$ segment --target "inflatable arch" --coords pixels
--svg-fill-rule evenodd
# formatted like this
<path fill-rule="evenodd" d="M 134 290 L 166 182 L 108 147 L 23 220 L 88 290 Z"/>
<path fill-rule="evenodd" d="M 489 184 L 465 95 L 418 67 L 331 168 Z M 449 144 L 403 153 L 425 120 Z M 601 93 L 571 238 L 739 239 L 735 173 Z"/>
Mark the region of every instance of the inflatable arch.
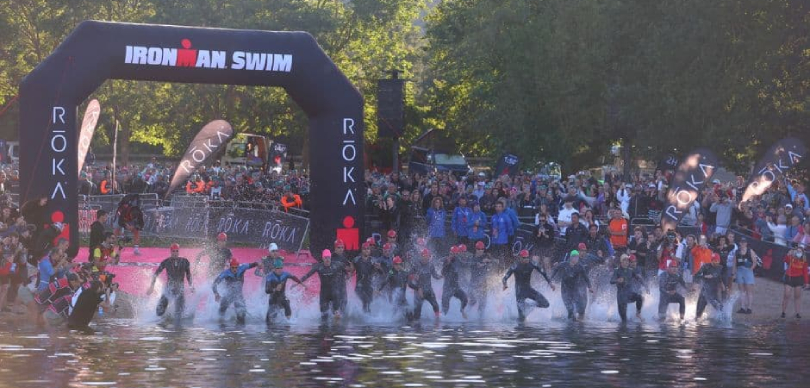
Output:
<path fill-rule="evenodd" d="M 311 191 L 310 195 L 311 221 L 310 243 L 313 253 L 331 246 L 337 235 L 346 239 L 347 249 L 358 244 L 352 237 L 362 235 L 365 195 L 363 184 L 363 100 L 359 92 L 324 53 L 310 34 L 303 32 L 276 32 L 85 21 L 78 26 L 52 54 L 25 77 L 20 87 L 21 202 L 43 196 L 50 198 L 48 209 L 52 221 L 61 221 L 68 226 L 62 233 L 70 239 L 72 254 L 78 250 L 77 137 L 77 107 L 107 79 L 283 87 L 308 116 L 311 160 Z"/>

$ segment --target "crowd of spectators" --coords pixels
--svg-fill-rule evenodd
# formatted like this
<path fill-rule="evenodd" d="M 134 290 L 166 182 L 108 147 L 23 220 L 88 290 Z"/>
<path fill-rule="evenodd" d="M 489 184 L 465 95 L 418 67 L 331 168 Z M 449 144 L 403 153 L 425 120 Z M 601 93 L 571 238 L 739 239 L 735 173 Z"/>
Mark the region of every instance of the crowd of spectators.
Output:
<path fill-rule="evenodd" d="M 221 167 L 218 162 L 211 166 L 202 166 L 186 180 L 173 189 L 172 195 L 187 195 L 197 197 L 206 197 L 211 200 L 250 203 L 270 203 L 281 204 L 285 209 L 289 207 L 303 208 L 309 192 L 309 181 L 307 175 L 294 170 L 282 174 L 272 171 L 266 173 L 261 170 L 242 166 Z M 162 164 L 153 157 L 150 162 L 144 165 L 135 164 L 116 168 L 113 175 L 111 165 L 87 166 L 80 175 L 79 194 L 86 195 L 140 194 L 153 193 L 160 199 L 166 198 L 176 165 L 172 164 Z"/>

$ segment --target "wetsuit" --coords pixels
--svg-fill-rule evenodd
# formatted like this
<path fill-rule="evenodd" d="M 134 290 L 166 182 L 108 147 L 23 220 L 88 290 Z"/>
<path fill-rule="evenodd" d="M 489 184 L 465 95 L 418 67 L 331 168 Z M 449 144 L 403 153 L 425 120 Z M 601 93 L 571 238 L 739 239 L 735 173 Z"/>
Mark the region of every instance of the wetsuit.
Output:
<path fill-rule="evenodd" d="M 425 263 L 420 261 L 415 264 L 411 271 L 410 281 L 409 286 L 416 291 L 414 299 L 414 314 L 413 318 L 417 320 L 421 317 L 422 304 L 426 301 L 433 307 L 433 311 L 438 315 L 439 311 L 439 305 L 433 290 L 431 278 L 441 279 L 432 263 Z M 420 297 L 418 292 L 421 288 L 422 296 Z"/>
<path fill-rule="evenodd" d="M 723 279 L 723 266 L 709 264 L 702 266 L 700 270 L 695 274 L 694 279 L 702 281 L 702 285 L 699 298 L 697 304 L 696 317 L 700 319 L 708 303 L 717 311 L 722 311 L 723 305 L 719 297 L 718 297 Z"/>
<path fill-rule="evenodd" d="M 670 303 L 678 303 L 680 316 L 682 319 L 685 313 L 685 299 L 677 290 L 678 284 L 685 288 L 685 283 L 683 278 L 679 273 L 671 274 L 669 272 L 665 272 L 660 276 L 659 285 L 660 294 L 658 310 L 659 316 L 662 320 L 665 316 L 667 308 Z"/>
<path fill-rule="evenodd" d="M 472 256 L 469 260 L 470 264 L 470 303 L 474 305 L 477 304 L 479 312 L 483 312 L 485 310 L 487 298 L 487 279 L 494 260 L 487 253 L 479 257 Z M 488 263 L 485 263 L 484 260 L 492 260 Z"/>
<path fill-rule="evenodd" d="M 451 257 L 444 262 L 441 272 L 442 276 L 444 277 L 442 301 L 442 310 L 445 315 L 448 314 L 451 297 L 455 297 L 460 301 L 461 305 L 460 309 L 463 313 L 468 301 L 467 295 L 462 289 L 459 283 L 460 271 L 461 262 L 457 258 Z"/>
<path fill-rule="evenodd" d="M 352 265 L 352 261 L 342 254 L 333 254 L 332 259 L 332 264 L 339 263 L 343 264 L 343 276 L 336 279 L 335 289 L 338 291 L 338 298 L 341 304 L 339 307 L 341 311 L 345 311 L 348 301 L 347 288 L 347 284 L 350 277 L 350 269 Z"/>
<path fill-rule="evenodd" d="M 323 319 L 327 319 L 327 314 L 331 304 L 332 313 L 342 312 L 345 306 L 345 265 L 339 261 L 332 261 L 328 267 L 322 262 L 314 264 L 308 273 L 303 276 L 300 281 L 304 282 L 315 273 L 319 274 L 320 284 L 320 309 Z"/>
<path fill-rule="evenodd" d="M 208 256 L 209 258 L 207 270 L 208 276 L 211 277 L 216 276 L 222 272 L 224 268 L 226 268 L 233 255 L 230 249 L 226 247 L 222 247 L 214 246 L 215 247 L 210 247 L 202 252 L 197 256 L 197 261 L 203 256 Z"/>
<path fill-rule="evenodd" d="M 408 285 L 409 272 L 404 270 L 390 269 L 386 278 L 377 290 L 381 292 L 386 289 L 390 290 L 392 295 L 392 302 L 396 310 L 404 311 L 406 318 L 410 316 L 407 309 L 406 289 Z"/>
<path fill-rule="evenodd" d="M 561 295 L 566 308 L 568 312 L 569 319 L 574 317 L 574 310 L 580 315 L 583 315 L 587 306 L 587 292 L 586 287 L 591 288 L 590 281 L 583 266 L 579 263 L 572 265 L 569 263 L 562 263 L 554 269 L 551 279 L 556 278 L 559 274 L 561 286 Z"/>
<path fill-rule="evenodd" d="M 549 308 L 549 301 L 541 294 L 531 287 L 531 276 L 533 271 L 537 270 L 550 284 L 550 279 L 542 269 L 533 262 L 524 263 L 519 262 L 512 265 L 507 271 L 501 282 L 506 286 L 507 281 L 514 273 L 515 277 L 515 294 L 519 316 L 519 320 L 525 320 L 525 299 L 532 299 L 539 308 Z"/>
<path fill-rule="evenodd" d="M 155 273 L 155 277 L 159 276 L 161 272 L 165 270 L 167 274 L 167 282 L 162 295 L 156 308 L 156 315 L 163 316 L 169 303 L 169 298 L 174 299 L 175 311 L 175 319 L 181 318 L 184 310 L 185 301 L 184 294 L 184 280 L 187 278 L 190 286 L 192 281 L 189 261 L 185 258 L 179 257 L 171 257 L 162 261 Z"/>
<path fill-rule="evenodd" d="M 625 268 L 619 267 L 614 272 L 609 283 L 617 285 L 617 301 L 620 318 L 623 322 L 627 320 L 627 303 L 635 303 L 637 314 L 641 312 L 643 302 L 643 298 L 638 291 L 638 287 L 633 284 L 639 284 L 644 281 L 639 272 L 629 267 Z M 623 283 L 618 281 L 619 278 L 623 279 Z"/>
<path fill-rule="evenodd" d="M 393 257 L 394 256 L 390 257 L 383 255 L 375 258 L 372 258 L 372 262 L 378 264 L 379 270 L 375 271 L 372 277 L 372 284 L 375 289 L 380 289 L 380 285 L 384 283 L 387 279 L 387 275 L 393 267 Z M 392 300 L 392 289 L 383 289 L 382 293 L 383 292 L 390 303 Z"/>
<path fill-rule="evenodd" d="M 221 298 L 219 310 L 220 315 L 223 315 L 231 304 L 234 304 L 238 323 L 244 323 L 246 314 L 246 304 L 243 293 L 244 278 L 245 274 L 249 269 L 257 267 L 259 263 L 256 262 L 248 264 L 242 264 L 238 266 L 235 273 L 230 269 L 223 270 L 213 283 L 213 291 L 215 295 L 219 295 L 217 289 L 220 282 L 225 282 L 225 286 L 226 292 L 225 296 Z"/>
<path fill-rule="evenodd" d="M 104 293 L 101 289 L 101 283 L 93 281 L 94 285 L 82 291 L 77 300 L 68 318 L 68 327 L 72 329 L 77 329 L 86 328 L 90 323 L 103 299 Z"/>
<path fill-rule="evenodd" d="M 286 296 L 286 281 L 290 279 L 300 284 L 301 280 L 285 271 L 279 275 L 274 272 L 272 272 L 265 277 L 265 291 L 269 296 L 269 301 L 268 310 L 266 316 L 266 322 L 270 323 L 271 319 L 277 315 L 279 309 L 283 309 L 288 320 L 291 316 L 291 308 L 289 299 Z M 280 290 L 277 290 L 278 286 L 282 286 Z"/>
<path fill-rule="evenodd" d="M 355 291 L 362 303 L 363 309 L 366 312 L 370 312 L 370 305 L 373 299 L 374 289 L 373 281 L 376 272 L 381 272 L 381 270 L 378 271 L 372 257 L 363 258 L 361 255 L 354 259 L 354 266 L 356 273 L 356 286 Z"/>

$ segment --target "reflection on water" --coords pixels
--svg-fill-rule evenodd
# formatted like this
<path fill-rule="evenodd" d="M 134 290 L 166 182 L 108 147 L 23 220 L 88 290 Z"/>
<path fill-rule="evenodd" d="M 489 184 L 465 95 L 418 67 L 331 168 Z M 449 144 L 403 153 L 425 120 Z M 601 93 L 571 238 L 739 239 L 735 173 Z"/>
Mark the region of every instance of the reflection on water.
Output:
<path fill-rule="evenodd" d="M 810 376 L 810 324 L 777 322 L 751 326 L 716 327 L 711 324 L 679 324 L 590 322 L 576 323 L 554 320 L 523 325 L 500 323 L 433 323 L 425 319 L 419 327 L 406 327 L 389 324 L 366 325 L 354 322 L 320 326 L 315 320 L 269 328 L 254 321 L 245 326 L 200 322 L 177 328 L 128 320 L 107 320 L 95 326 L 96 334 L 60 331 L 42 334 L 26 329 L 0 331 L 0 387 L 116 386 L 121 387 L 161 386 L 182 387 L 425 387 L 448 386 L 590 387 L 669 386 L 785 387 L 808 386 L 801 379 Z"/>

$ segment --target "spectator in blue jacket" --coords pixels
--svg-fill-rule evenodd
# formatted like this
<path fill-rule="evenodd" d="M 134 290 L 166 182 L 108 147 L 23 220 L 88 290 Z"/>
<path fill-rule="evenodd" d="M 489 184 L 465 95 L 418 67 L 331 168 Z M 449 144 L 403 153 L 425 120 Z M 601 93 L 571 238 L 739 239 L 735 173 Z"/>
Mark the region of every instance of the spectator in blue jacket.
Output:
<path fill-rule="evenodd" d="M 520 226 L 520 222 L 516 211 L 513 206 L 507 206 L 504 211 L 509 218 L 511 224 L 511 228 L 509 233 L 509 237 L 510 241 L 514 236 L 515 232 L 518 228 Z"/>
<path fill-rule="evenodd" d="M 482 211 L 478 202 L 474 202 L 472 211 L 467 220 L 467 231 L 470 242 L 474 244 L 476 242 L 485 240 L 485 231 L 487 224 L 487 215 Z"/>
<path fill-rule="evenodd" d="M 49 255 L 42 258 L 38 264 L 38 271 L 39 269 L 38 278 L 39 282 L 37 286 L 37 291 L 40 292 L 47 288 L 55 274 L 54 263 L 52 263 L 60 258 L 61 252 L 59 252 L 58 248 L 52 248 Z"/>
<path fill-rule="evenodd" d="M 441 197 L 434 197 L 431 203 L 431 207 L 427 210 L 428 236 L 429 237 L 435 254 L 441 255 L 440 250 L 443 246 L 443 241 L 445 237 L 445 228 L 446 212 L 443 207 L 443 201 Z"/>
<path fill-rule="evenodd" d="M 499 200 L 495 205 L 496 213 L 492 216 L 491 221 L 492 226 L 491 231 L 491 240 L 492 254 L 503 263 L 507 260 L 508 248 L 509 236 L 513 234 L 512 222 L 509 216 L 505 211 L 505 203 Z"/>
<path fill-rule="evenodd" d="M 467 205 L 467 198 L 463 195 L 458 198 L 458 203 L 453 213 L 451 221 L 451 227 L 456 236 L 456 244 L 465 244 L 465 245 L 469 243 L 467 224 L 472 212 L 470 208 Z"/>

